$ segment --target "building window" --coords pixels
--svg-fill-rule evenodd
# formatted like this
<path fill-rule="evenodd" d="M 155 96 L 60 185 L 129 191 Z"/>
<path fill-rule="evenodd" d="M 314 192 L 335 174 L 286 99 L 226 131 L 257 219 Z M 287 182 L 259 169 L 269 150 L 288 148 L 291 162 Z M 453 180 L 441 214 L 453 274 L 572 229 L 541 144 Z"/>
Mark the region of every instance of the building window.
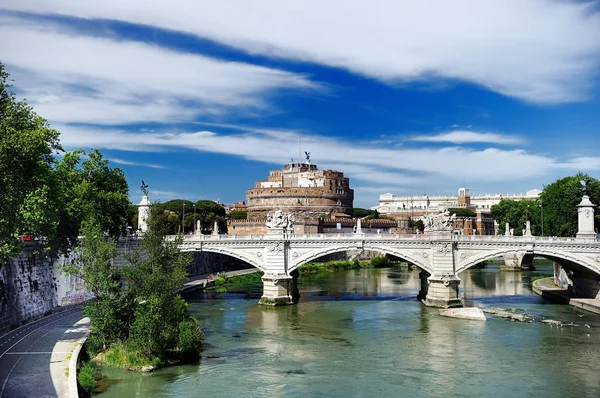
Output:
<path fill-rule="evenodd" d="M 337 202 L 337 206 L 340 207 L 341 207 L 341 200 L 338 200 Z"/>

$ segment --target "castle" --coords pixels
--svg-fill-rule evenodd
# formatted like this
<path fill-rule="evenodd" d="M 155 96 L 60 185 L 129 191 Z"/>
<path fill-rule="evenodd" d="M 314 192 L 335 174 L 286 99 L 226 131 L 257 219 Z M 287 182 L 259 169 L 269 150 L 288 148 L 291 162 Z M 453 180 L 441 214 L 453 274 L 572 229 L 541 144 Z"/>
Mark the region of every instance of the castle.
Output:
<path fill-rule="evenodd" d="M 248 220 L 265 219 L 268 212 L 277 209 L 296 214 L 300 219 L 306 219 L 329 218 L 335 215 L 345 214 L 351 217 L 353 208 L 354 192 L 350 187 L 349 181 L 342 172 L 327 170 L 319 170 L 315 164 L 311 164 L 308 153 L 306 163 L 287 163 L 282 169 L 271 171 L 267 179 L 256 182 L 253 188 L 247 190 L 247 204 Z"/>

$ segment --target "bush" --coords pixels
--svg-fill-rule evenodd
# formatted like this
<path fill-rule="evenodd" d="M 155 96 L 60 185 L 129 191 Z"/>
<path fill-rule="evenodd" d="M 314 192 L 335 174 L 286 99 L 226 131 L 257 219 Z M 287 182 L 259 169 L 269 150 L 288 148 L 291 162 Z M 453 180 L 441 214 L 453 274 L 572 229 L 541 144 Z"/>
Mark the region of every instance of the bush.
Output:
<path fill-rule="evenodd" d="M 113 366 L 125 369 L 138 370 L 146 366 L 160 367 L 162 365 L 162 361 L 157 357 L 148 357 L 144 355 L 135 347 L 128 343 L 116 342 L 103 354 L 102 358 L 107 365 Z"/>
<path fill-rule="evenodd" d="M 386 257 L 379 257 L 379 256 L 371 259 L 371 266 L 375 268 L 380 268 L 391 267 L 392 265 L 392 261 L 388 260 L 390 259 Z"/>
<path fill-rule="evenodd" d="M 199 326 L 197 320 L 190 318 L 189 320 L 181 322 L 179 325 L 178 348 L 181 353 L 183 358 L 190 360 L 198 359 L 203 343 L 204 335 Z"/>
<path fill-rule="evenodd" d="M 85 390 L 90 393 L 94 390 L 97 384 L 96 379 L 97 372 L 96 368 L 92 362 L 87 362 L 82 365 L 79 369 L 77 376 L 78 381 L 80 386 Z"/>
<path fill-rule="evenodd" d="M 86 341 L 85 346 L 87 354 L 92 358 L 97 354 L 105 350 L 103 339 L 99 333 L 95 331 L 91 331 Z"/>

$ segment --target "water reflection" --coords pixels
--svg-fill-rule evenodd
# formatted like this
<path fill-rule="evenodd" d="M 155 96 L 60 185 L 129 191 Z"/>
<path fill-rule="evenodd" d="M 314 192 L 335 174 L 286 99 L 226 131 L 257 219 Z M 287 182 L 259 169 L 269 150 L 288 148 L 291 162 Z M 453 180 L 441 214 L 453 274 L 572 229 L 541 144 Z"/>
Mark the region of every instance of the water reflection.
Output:
<path fill-rule="evenodd" d="M 600 377 L 594 365 L 600 353 L 600 317 L 592 314 L 579 314 L 567 306 L 552 305 L 530 292 L 526 283 L 532 274 L 503 272 L 493 268 L 467 270 L 461 275 L 463 294 L 476 305 L 515 306 L 539 318 L 543 317 L 578 323 L 580 327 L 562 329 L 539 323 L 522 323 L 491 317 L 486 323 L 440 317 L 437 309 L 424 307 L 414 298 L 419 289 L 418 270 L 360 270 L 304 277 L 300 280 L 301 300 L 299 305 L 275 308 L 257 306 L 255 298 L 245 299 L 244 294 L 199 295 L 190 304 L 190 309 L 203 326 L 208 345 L 200 365 L 164 369 L 151 375 L 125 374 L 123 382 L 109 388 L 103 397 L 142 396 L 154 397 L 165 396 L 191 397 L 201 395 L 216 397 L 376 396 L 447 397 L 514 396 L 541 396 L 550 397 L 573 396 L 600 397 Z"/>

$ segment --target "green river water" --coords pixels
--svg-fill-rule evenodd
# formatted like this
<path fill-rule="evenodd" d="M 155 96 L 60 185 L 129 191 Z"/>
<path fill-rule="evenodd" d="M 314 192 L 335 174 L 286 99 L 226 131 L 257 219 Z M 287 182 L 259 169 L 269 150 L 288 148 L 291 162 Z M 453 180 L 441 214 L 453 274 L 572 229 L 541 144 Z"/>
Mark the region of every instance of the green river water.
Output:
<path fill-rule="evenodd" d="M 174 367 L 143 375 L 106 369 L 106 376 L 122 380 L 108 388 L 100 397 L 409 397 L 600 397 L 600 316 L 576 310 L 569 306 L 552 304 L 532 293 L 528 283 L 532 275 L 551 272 L 551 264 L 540 264 L 535 272 L 500 272 L 497 266 L 465 271 L 461 276 L 461 294 L 469 306 L 513 308 L 535 316 L 537 320 L 531 323 L 522 323 L 489 316 L 487 322 L 471 321 L 440 317 L 437 309 L 425 307 L 415 299 L 419 289 L 418 271 L 406 269 L 369 269 L 322 274 L 301 278 L 299 286 L 302 296 L 299 305 L 274 308 L 259 307 L 260 286 L 253 295 L 235 294 L 199 293 L 190 300 L 190 310 L 204 327 L 206 347 L 200 364 Z M 544 318 L 573 322 L 581 326 L 559 328 L 538 321 Z"/>

